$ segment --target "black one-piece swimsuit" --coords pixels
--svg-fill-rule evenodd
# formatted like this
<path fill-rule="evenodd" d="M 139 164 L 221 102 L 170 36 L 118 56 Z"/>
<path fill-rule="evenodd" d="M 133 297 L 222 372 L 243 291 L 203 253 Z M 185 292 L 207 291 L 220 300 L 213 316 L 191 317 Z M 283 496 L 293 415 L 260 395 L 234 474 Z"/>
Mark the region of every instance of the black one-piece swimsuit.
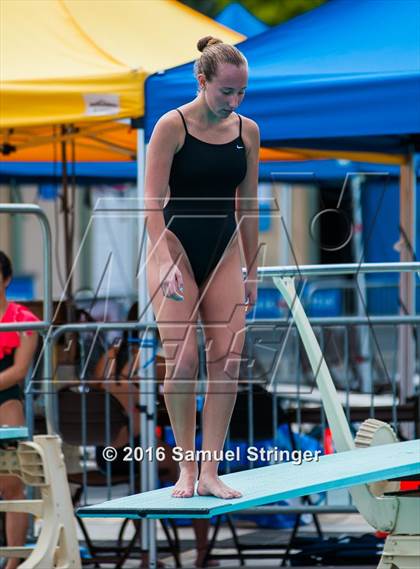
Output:
<path fill-rule="evenodd" d="M 235 207 L 235 197 L 237 188 L 244 178 L 247 170 L 246 151 L 241 135 L 242 121 L 239 115 L 239 136 L 226 144 L 213 144 L 205 142 L 191 135 L 188 131 L 185 119 L 180 110 L 177 109 L 182 118 L 186 133 L 184 145 L 174 156 L 169 178 L 170 198 L 163 210 L 166 227 L 176 235 L 184 248 L 192 267 L 197 285 L 201 286 L 206 279 L 217 265 L 236 230 Z"/>

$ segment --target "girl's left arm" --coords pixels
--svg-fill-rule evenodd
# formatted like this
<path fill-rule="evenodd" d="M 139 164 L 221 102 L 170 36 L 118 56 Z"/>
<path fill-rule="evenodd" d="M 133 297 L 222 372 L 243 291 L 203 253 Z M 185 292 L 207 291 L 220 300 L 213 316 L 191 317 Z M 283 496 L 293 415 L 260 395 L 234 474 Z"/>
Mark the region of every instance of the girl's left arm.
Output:
<path fill-rule="evenodd" d="M 257 293 L 258 244 L 258 182 L 260 138 L 258 125 L 250 119 L 244 120 L 245 133 L 244 142 L 247 147 L 247 172 L 245 178 L 238 187 L 236 198 L 236 209 L 241 243 L 246 265 L 247 275 L 245 282 L 245 299 L 251 306 L 256 303 Z"/>

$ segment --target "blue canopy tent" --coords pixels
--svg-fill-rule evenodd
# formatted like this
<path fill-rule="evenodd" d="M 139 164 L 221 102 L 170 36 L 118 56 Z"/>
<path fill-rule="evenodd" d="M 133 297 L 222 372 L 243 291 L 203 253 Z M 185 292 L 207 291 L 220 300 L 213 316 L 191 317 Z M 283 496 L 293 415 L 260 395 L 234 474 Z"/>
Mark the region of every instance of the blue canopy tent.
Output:
<path fill-rule="evenodd" d="M 277 146 L 403 152 L 410 145 L 420 145 L 420 4 L 409 0 L 377 0 L 371 3 L 364 0 L 332 0 L 318 8 L 247 40 L 238 45 L 249 61 L 250 79 L 246 97 L 240 111 L 259 123 L 262 143 L 269 146 Z M 146 81 L 145 135 L 147 141 L 156 122 L 163 113 L 190 100 L 196 88 L 193 73 L 193 63 L 189 63 L 151 76 Z"/>
<path fill-rule="evenodd" d="M 248 38 L 261 33 L 267 30 L 268 26 L 252 14 L 243 6 L 237 2 L 233 2 L 224 8 L 215 19 L 219 23 L 224 25 L 248 37 Z"/>

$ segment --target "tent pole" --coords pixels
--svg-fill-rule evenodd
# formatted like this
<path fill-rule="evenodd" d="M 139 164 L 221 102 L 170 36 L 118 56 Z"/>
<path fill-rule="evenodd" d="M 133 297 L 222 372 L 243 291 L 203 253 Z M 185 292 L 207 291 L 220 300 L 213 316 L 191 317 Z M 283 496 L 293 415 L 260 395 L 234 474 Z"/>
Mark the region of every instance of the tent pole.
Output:
<path fill-rule="evenodd" d="M 363 393 L 373 393 L 374 385 L 373 386 L 372 353 L 372 348 L 370 338 L 370 330 L 368 326 L 356 327 L 357 348 L 360 361 L 357 365 L 358 371 L 360 375 L 360 385 Z M 361 198 L 363 176 L 360 174 L 350 177 L 350 183 L 352 203 L 353 221 L 355 232 L 352 241 L 354 258 L 354 262 L 359 263 L 364 262 L 364 249 L 362 240 L 363 234 L 363 224 Z M 366 316 L 367 298 L 366 275 L 358 272 L 355 276 L 357 316 Z"/>
<path fill-rule="evenodd" d="M 400 262 L 412 261 L 415 249 L 416 233 L 416 188 L 415 165 L 415 155 L 411 151 L 406 162 L 400 168 Z M 400 398 L 399 403 L 404 404 L 413 393 L 414 387 L 413 381 L 415 369 L 415 345 L 412 326 L 404 325 L 399 327 L 398 341 L 398 361 Z M 416 273 L 405 272 L 400 275 L 399 295 L 402 314 L 416 315 L 415 299 Z M 404 434 L 408 437 L 413 437 L 412 428 Z"/>
<path fill-rule="evenodd" d="M 146 262 L 146 226 L 147 220 L 145 202 L 145 161 L 146 149 L 144 128 L 138 128 L 137 133 L 137 199 L 136 209 L 138 213 L 138 253 L 137 284 L 139 319 L 142 324 L 153 323 L 153 313 L 147 287 Z M 143 387 L 140 391 L 141 420 L 140 431 L 140 441 L 142 449 L 155 449 L 155 437 L 156 415 L 155 403 L 156 395 L 156 383 L 153 379 L 154 375 L 153 346 L 154 334 L 145 330 L 143 337 L 144 343 L 140 351 L 140 370 Z M 152 569 L 157 568 L 156 531 L 156 521 L 151 519 L 142 519 L 141 543 L 143 551 L 148 551 L 148 566 Z M 147 458 L 141 462 L 141 492 L 151 491 L 157 487 L 157 468 L 156 461 Z M 151 365 L 143 367 L 143 362 L 152 361 Z"/>

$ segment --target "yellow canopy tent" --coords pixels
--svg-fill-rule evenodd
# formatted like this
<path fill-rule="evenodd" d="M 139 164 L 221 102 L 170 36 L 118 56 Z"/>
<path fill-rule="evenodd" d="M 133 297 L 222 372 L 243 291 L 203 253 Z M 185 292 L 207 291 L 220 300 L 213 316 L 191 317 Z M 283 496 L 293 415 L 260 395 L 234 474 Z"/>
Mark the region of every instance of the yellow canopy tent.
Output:
<path fill-rule="evenodd" d="M 11 128 L 41 125 L 73 123 L 82 121 L 95 122 L 108 118 L 139 117 L 144 113 L 144 81 L 148 74 L 189 61 L 197 55 L 195 44 L 202 35 L 212 34 L 230 43 L 241 41 L 243 37 L 173 0 L 107 1 L 84 0 L 2 0 L 1 5 L 0 54 L 1 104 L 0 128 Z"/>
<path fill-rule="evenodd" d="M 200 37 L 210 34 L 232 44 L 245 38 L 174 0 L 105 0 L 3 0 L 0 4 L 0 133 L 2 149 L 6 159 L 18 161 L 49 160 L 54 156 L 54 149 L 48 146 L 51 141 L 58 143 L 64 140 L 74 140 L 76 160 L 93 160 L 132 159 L 136 152 L 135 133 L 116 119 L 142 117 L 144 110 L 144 81 L 149 74 L 187 62 L 197 56 L 196 43 Z"/>

